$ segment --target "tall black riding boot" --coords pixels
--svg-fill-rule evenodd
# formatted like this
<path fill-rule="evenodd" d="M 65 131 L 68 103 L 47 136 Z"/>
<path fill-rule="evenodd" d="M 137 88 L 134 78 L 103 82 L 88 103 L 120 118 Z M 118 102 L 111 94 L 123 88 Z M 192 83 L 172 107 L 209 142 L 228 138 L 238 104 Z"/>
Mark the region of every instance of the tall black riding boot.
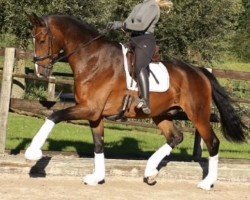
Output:
<path fill-rule="evenodd" d="M 151 112 L 149 105 L 149 81 L 147 68 L 142 68 L 137 78 L 138 78 L 138 81 L 141 94 L 141 98 L 139 104 L 138 102 L 137 108 L 141 108 L 144 113 L 148 115 L 152 113 Z"/>

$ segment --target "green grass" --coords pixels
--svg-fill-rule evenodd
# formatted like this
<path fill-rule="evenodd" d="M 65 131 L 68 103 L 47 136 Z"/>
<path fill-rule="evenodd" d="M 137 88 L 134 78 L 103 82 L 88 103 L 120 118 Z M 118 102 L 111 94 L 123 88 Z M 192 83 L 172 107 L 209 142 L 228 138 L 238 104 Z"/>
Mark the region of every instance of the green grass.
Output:
<path fill-rule="evenodd" d="M 230 80 L 228 80 L 230 79 L 219 79 L 220 84 L 222 85 L 233 99 L 250 99 L 250 86 L 249 81 Z"/>
<path fill-rule="evenodd" d="M 107 157 L 129 158 L 147 158 L 156 150 L 166 142 L 163 136 L 159 134 L 159 130 L 155 129 L 143 129 L 141 128 L 137 129 L 128 126 L 106 125 L 105 132 L 105 153 Z M 74 125 L 66 123 L 60 123 L 55 127 L 43 148 L 44 150 L 55 151 L 59 151 L 76 152 L 85 156 L 93 156 L 93 143 L 90 128 L 87 126 Z M 6 145 L 8 149 L 15 153 L 27 148 L 33 137 L 42 125 L 44 121 L 43 119 L 34 118 L 10 113 L 9 117 L 7 139 Z M 250 145 L 246 144 L 235 144 L 227 142 L 222 138 L 221 134 L 217 134 L 221 140 L 220 157 L 227 158 L 250 159 Z M 185 139 L 173 152 L 173 158 L 180 159 L 191 159 L 193 149 L 194 135 L 190 133 L 184 133 Z M 203 154 L 204 157 L 208 157 L 208 153 L 205 147 Z"/>
<path fill-rule="evenodd" d="M 213 68 L 216 69 L 233 70 L 237 71 L 250 72 L 250 63 L 237 61 L 226 61 L 222 62 L 214 62 L 212 65 Z"/>
<path fill-rule="evenodd" d="M 18 39 L 13 35 L 11 34 L 0 34 L 0 48 L 11 47 L 15 46 L 17 42 Z"/>

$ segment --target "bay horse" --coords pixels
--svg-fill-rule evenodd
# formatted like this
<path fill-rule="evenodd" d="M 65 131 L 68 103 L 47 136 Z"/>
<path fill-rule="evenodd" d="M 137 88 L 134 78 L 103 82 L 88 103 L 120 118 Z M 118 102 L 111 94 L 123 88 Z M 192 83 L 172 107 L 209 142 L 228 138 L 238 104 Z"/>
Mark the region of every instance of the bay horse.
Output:
<path fill-rule="evenodd" d="M 207 176 L 197 186 L 208 191 L 217 180 L 218 162 L 219 140 L 216 136 L 210 124 L 211 106 L 213 100 L 219 111 L 221 118 L 222 130 L 226 139 L 235 142 L 242 142 L 246 141 L 246 135 L 244 131 L 245 126 L 233 107 L 230 99 L 226 92 L 219 84 L 214 76 L 204 68 L 198 68 L 177 60 L 162 61 L 167 68 L 170 76 L 170 88 L 164 93 L 150 92 L 150 105 L 152 112 L 150 116 L 144 114 L 136 108 L 136 99 L 138 99 L 138 92 L 134 91 L 129 91 L 126 86 L 126 80 L 124 69 L 124 59 L 121 45 L 117 42 L 111 42 L 98 32 L 95 28 L 72 17 L 61 15 L 50 15 L 39 18 L 35 13 L 28 15 L 29 19 L 33 26 L 34 52 L 34 58 L 36 69 L 36 75 L 48 77 L 51 73 L 53 64 L 60 59 L 60 52 L 64 51 L 74 75 L 75 95 L 76 105 L 53 113 L 48 117 L 43 125 L 33 139 L 30 145 L 26 150 L 25 157 L 31 160 L 37 160 L 42 157 L 42 153 L 41 149 L 54 125 L 62 121 L 71 120 L 88 120 L 92 132 L 94 144 L 94 169 L 93 173 L 85 176 L 83 182 L 89 185 L 96 185 L 104 182 L 105 178 L 104 145 L 104 127 L 103 120 L 105 117 L 118 115 L 123 104 L 124 98 L 128 93 L 134 98 L 130 105 L 126 110 L 124 114 L 127 118 L 152 118 L 155 123 L 162 132 L 166 139 L 166 143 L 161 147 L 149 158 L 145 169 L 144 180 L 147 184 L 151 185 L 155 184 L 155 177 L 158 173 L 157 167 L 164 157 L 170 155 L 171 151 L 183 140 L 183 134 L 173 125 L 173 117 L 180 109 L 183 110 L 199 132 L 207 147 L 209 154 L 209 171 Z"/>

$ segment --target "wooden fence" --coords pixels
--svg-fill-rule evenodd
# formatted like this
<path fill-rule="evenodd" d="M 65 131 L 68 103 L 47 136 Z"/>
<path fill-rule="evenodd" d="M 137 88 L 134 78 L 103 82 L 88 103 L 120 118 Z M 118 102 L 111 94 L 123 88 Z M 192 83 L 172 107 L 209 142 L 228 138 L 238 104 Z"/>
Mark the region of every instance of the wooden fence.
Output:
<path fill-rule="evenodd" d="M 48 84 L 48 90 L 49 92 L 48 97 L 49 101 L 54 99 L 55 91 L 55 84 L 62 84 L 73 85 L 74 83 L 73 79 L 58 79 L 54 77 L 50 78 L 38 78 L 33 75 L 17 73 L 16 74 L 15 69 L 13 74 L 14 62 L 15 58 L 19 60 L 32 58 L 32 54 L 14 49 L 15 48 L 8 48 L 4 51 L 0 48 L 0 56 L 5 56 L 4 66 L 2 76 L 2 84 L 0 104 L 0 117 L 1 115 L 0 124 L 0 154 L 5 152 L 5 145 L 7 125 L 7 121 L 9 109 L 22 111 L 27 112 L 31 110 L 35 113 L 39 115 L 47 115 L 53 112 L 67 107 L 72 106 L 72 103 L 66 102 L 40 101 L 33 101 L 21 99 L 11 98 L 11 91 L 12 79 L 18 78 L 19 79 L 28 79 L 47 82 Z M 241 72 L 225 70 L 219 70 L 215 69 L 213 72 L 217 78 L 226 78 L 246 81 L 250 80 L 250 72 Z M 202 142 L 198 132 L 196 131 L 196 136 L 195 138 L 193 156 L 196 158 L 200 158 L 202 153 Z M 149 124 L 134 122 L 127 122 L 123 124 L 134 126 L 139 126 L 153 128 L 154 126 Z M 187 116 L 183 113 L 179 113 L 175 118 L 177 120 L 188 120 Z M 211 122 L 219 122 L 218 118 L 215 114 L 211 114 Z M 236 101 L 238 102 L 250 104 L 250 100 L 241 99 Z M 69 77 L 73 75 L 63 73 L 56 73 L 56 75 Z M 15 84 L 13 82 L 13 89 Z"/>

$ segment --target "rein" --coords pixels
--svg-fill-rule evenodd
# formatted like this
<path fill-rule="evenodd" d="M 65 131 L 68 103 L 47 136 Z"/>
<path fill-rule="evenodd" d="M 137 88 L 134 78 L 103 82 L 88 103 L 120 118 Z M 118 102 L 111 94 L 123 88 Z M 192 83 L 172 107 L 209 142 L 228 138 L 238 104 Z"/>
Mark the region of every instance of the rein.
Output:
<path fill-rule="evenodd" d="M 102 30 L 102 33 L 91 40 L 85 43 L 81 43 L 71 52 L 66 55 L 60 57 L 53 62 L 53 64 L 60 61 L 68 58 L 72 55 L 76 53 L 76 52 L 82 48 L 83 48 L 89 45 L 93 42 L 103 37 L 108 33 L 109 33 L 111 29 L 110 28 L 106 28 L 103 32 Z"/>
<path fill-rule="evenodd" d="M 85 43 L 81 43 L 71 52 L 63 56 L 59 57 L 59 58 L 54 60 L 53 63 L 53 64 L 60 61 L 68 58 L 74 54 L 82 48 L 83 48 L 89 45 L 95 41 L 101 38 L 102 37 L 104 37 L 104 35 L 98 35 L 98 36 L 89 41 Z"/>

